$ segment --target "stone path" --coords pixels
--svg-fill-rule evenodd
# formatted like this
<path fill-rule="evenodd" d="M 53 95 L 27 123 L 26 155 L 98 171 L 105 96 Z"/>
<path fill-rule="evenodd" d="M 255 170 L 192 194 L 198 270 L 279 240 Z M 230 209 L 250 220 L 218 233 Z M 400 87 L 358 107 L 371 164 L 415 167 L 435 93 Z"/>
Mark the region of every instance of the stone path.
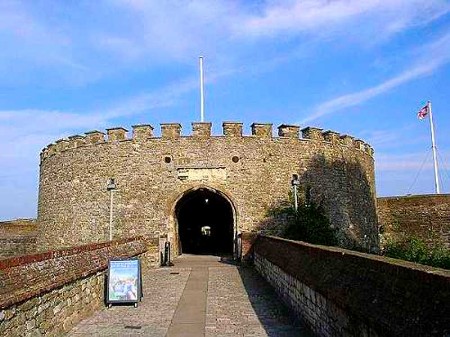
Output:
<path fill-rule="evenodd" d="M 93 316 L 77 325 L 68 335 L 72 337 L 89 336 L 163 336 L 171 337 L 182 336 L 188 337 L 237 336 L 253 337 L 260 336 L 301 336 L 312 337 L 310 333 L 291 317 L 287 309 L 282 306 L 271 288 L 252 268 L 236 266 L 217 257 L 205 256 L 182 255 L 175 260 L 175 266 L 144 271 L 143 278 L 144 299 L 137 308 L 130 306 L 116 306 L 100 311 Z"/>

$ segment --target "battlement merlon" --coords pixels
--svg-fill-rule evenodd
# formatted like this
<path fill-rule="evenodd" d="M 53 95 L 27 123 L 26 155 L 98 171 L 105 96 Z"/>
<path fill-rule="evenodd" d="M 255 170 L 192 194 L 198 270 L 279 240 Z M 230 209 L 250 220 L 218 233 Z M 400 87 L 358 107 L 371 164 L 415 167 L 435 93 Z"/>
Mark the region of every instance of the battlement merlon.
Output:
<path fill-rule="evenodd" d="M 177 123 L 162 123 L 160 124 L 161 128 L 161 138 L 166 139 L 175 139 L 180 138 L 181 134 L 181 128 L 182 128 L 181 124 Z"/>
<path fill-rule="evenodd" d="M 278 127 L 278 134 L 280 137 L 284 137 L 289 138 L 299 139 L 299 133 L 300 127 L 296 125 L 291 125 L 283 124 Z"/>
<path fill-rule="evenodd" d="M 223 130 L 223 135 L 227 137 L 242 137 L 243 133 L 242 132 L 242 126 L 243 124 L 239 122 L 223 122 L 222 126 Z"/>
<path fill-rule="evenodd" d="M 69 147 L 69 142 L 68 140 L 63 138 L 64 139 L 60 139 L 55 142 L 56 150 L 56 152 L 61 152 L 67 150 Z"/>
<path fill-rule="evenodd" d="M 108 138 L 108 142 L 115 142 L 122 141 L 127 139 L 127 135 L 128 130 L 122 127 L 113 127 L 115 128 L 110 128 L 106 129 Z"/>
<path fill-rule="evenodd" d="M 324 139 L 324 137 L 322 133 L 323 129 L 319 128 L 311 127 L 306 127 L 301 130 L 303 139 L 309 139 L 313 141 L 323 141 Z"/>
<path fill-rule="evenodd" d="M 85 145 L 85 141 L 86 141 L 85 137 L 80 135 L 74 135 L 68 137 L 70 144 L 69 148 L 75 148 L 80 147 Z"/>
<path fill-rule="evenodd" d="M 349 147 L 353 147 L 353 143 L 354 137 L 347 135 L 341 135 L 340 138 L 342 144 Z"/>
<path fill-rule="evenodd" d="M 273 124 L 271 123 L 252 123 L 251 126 L 252 135 L 261 138 L 272 138 L 272 130 Z"/>
<path fill-rule="evenodd" d="M 324 140 L 330 142 L 334 144 L 338 144 L 340 141 L 340 133 L 330 130 L 328 130 L 322 133 Z"/>
<path fill-rule="evenodd" d="M 193 122 L 192 124 L 191 122 L 192 128 L 192 137 L 199 138 L 207 138 L 211 137 L 211 131 L 212 123 L 208 122 Z"/>
<path fill-rule="evenodd" d="M 365 142 L 360 139 L 354 139 L 353 143 L 354 147 L 360 150 L 365 151 L 366 146 Z"/>
<path fill-rule="evenodd" d="M 106 140 L 104 139 L 105 133 L 95 130 L 84 133 L 86 134 L 86 139 L 85 137 L 87 145 L 88 144 L 95 144 L 102 143 Z"/>
<path fill-rule="evenodd" d="M 152 125 L 148 124 L 141 124 L 137 125 L 133 125 L 132 128 L 133 129 L 133 133 L 132 137 L 134 141 L 139 141 L 147 139 L 153 137 L 153 131 L 154 129 Z"/>

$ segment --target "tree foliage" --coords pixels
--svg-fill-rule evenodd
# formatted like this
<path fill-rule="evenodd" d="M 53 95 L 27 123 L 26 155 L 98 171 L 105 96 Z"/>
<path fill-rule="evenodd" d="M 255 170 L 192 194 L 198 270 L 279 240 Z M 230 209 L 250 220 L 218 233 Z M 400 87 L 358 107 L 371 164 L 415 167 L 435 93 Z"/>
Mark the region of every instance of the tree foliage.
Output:
<path fill-rule="evenodd" d="M 330 226 L 330 221 L 326 216 L 322 207 L 311 202 L 309 203 L 300 203 L 296 212 L 292 206 L 287 205 L 271 210 L 271 215 L 282 218 L 286 225 L 285 229 L 281 236 L 288 239 L 304 241 L 309 243 L 332 246 L 337 245 L 336 230 Z"/>

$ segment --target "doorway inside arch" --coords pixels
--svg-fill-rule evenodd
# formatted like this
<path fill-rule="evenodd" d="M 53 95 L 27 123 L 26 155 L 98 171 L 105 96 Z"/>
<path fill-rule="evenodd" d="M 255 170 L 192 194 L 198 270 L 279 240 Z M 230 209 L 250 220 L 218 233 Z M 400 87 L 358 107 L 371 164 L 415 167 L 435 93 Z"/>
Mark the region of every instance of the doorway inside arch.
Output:
<path fill-rule="evenodd" d="M 181 253 L 213 255 L 229 255 L 233 254 L 234 223 L 232 206 L 229 201 L 219 194 L 206 188 L 192 191 L 183 196 L 178 202 L 175 209 L 176 219 L 177 217 Z"/>

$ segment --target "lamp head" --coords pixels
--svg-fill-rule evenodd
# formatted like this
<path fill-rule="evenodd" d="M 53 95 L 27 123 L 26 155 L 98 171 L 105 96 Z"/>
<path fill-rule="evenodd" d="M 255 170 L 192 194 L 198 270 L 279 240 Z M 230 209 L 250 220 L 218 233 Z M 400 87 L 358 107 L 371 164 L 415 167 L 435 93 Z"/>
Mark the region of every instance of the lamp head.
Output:
<path fill-rule="evenodd" d="M 299 178 L 297 174 L 293 174 L 291 182 L 292 187 L 293 186 L 298 186 L 300 185 L 300 181 Z"/>
<path fill-rule="evenodd" d="M 111 191 L 116 189 L 116 186 L 114 178 L 110 178 L 107 185 L 107 191 Z"/>

